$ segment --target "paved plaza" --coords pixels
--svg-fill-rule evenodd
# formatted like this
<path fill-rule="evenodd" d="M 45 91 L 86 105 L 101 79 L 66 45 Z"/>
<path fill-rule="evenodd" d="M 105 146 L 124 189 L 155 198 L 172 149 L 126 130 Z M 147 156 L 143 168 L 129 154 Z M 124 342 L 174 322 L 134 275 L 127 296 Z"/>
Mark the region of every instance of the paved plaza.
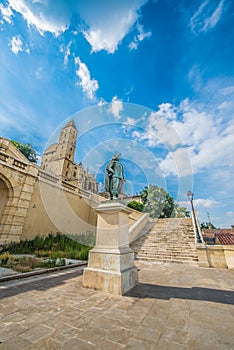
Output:
<path fill-rule="evenodd" d="M 78 268 L 70 269 L 65 271 L 18 280 L 0 283 L 0 320 L 0 349 L 17 350 L 23 349 L 32 350 L 51 350 L 114 349 L 159 349 L 163 350 L 178 349 L 198 349 L 217 350 L 234 349 L 234 270 L 201 268 L 182 264 L 137 263 L 139 270 L 139 284 L 125 296 L 117 296 L 82 288 L 82 269 Z"/>

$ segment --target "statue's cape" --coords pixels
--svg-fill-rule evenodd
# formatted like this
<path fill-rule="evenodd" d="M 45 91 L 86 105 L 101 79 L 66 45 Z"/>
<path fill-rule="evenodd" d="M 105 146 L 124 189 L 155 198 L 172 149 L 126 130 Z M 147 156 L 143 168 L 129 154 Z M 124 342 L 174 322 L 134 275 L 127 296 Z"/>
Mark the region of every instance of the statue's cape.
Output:
<path fill-rule="evenodd" d="M 108 192 L 110 191 L 110 179 L 108 171 L 106 170 L 105 174 L 104 185 L 105 190 Z"/>

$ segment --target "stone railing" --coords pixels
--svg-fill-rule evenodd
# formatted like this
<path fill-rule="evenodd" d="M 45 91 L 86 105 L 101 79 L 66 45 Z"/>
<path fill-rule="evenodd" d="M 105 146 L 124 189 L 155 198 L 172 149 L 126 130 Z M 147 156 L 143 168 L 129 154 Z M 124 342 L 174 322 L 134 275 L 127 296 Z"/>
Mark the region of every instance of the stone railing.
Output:
<path fill-rule="evenodd" d="M 234 246 L 232 245 L 204 245 L 200 244 L 202 245 L 197 245 L 198 261 L 198 265 L 202 267 L 224 268 L 234 269 Z"/>
<path fill-rule="evenodd" d="M 0 152 L 0 160 L 5 161 L 3 162 L 7 162 L 9 157 L 8 155 L 1 151 Z"/>
<path fill-rule="evenodd" d="M 39 179 L 44 179 L 54 183 L 59 183 L 59 178 L 55 176 L 40 169 L 39 170 Z"/>
<path fill-rule="evenodd" d="M 27 170 L 28 164 L 28 163 L 22 161 L 11 156 L 7 154 L 3 151 L 0 148 L 0 160 L 6 163 L 7 165 L 17 167 L 19 169 L 23 170 Z"/>
<path fill-rule="evenodd" d="M 74 191 L 74 192 L 77 191 L 77 186 L 70 183 L 64 180 L 62 180 L 62 186 L 69 190 Z"/>
<path fill-rule="evenodd" d="M 136 218 L 134 222 L 129 228 L 129 243 L 131 243 L 138 239 L 146 233 L 144 230 L 145 226 L 148 224 L 149 220 L 149 213 L 141 213 L 141 215 Z"/>
<path fill-rule="evenodd" d="M 28 164 L 18 160 L 19 159 L 14 159 L 12 165 L 24 170 L 26 170 Z"/>
<path fill-rule="evenodd" d="M 90 191 L 87 191 L 83 189 L 79 188 L 78 191 L 79 195 L 83 198 L 89 201 L 91 201 L 89 202 L 93 204 L 92 205 L 96 206 L 102 202 L 106 200 L 106 199 L 97 194 Z"/>

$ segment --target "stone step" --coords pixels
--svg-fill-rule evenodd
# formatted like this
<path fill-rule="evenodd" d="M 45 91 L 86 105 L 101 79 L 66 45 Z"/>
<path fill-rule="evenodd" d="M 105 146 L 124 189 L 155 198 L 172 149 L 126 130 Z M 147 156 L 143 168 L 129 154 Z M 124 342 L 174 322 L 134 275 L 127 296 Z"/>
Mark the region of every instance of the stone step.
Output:
<path fill-rule="evenodd" d="M 143 249 L 145 248 L 139 249 L 139 251 L 144 252 L 160 252 L 169 253 L 171 252 L 176 253 L 185 252 L 185 251 L 190 253 L 194 253 L 197 251 L 194 249 L 172 249 L 169 247 L 166 249 L 160 249 L 160 247 L 156 249 Z"/>
<path fill-rule="evenodd" d="M 141 260 L 154 262 L 158 262 L 173 263 L 187 263 L 197 265 L 197 263 L 198 259 L 192 259 L 188 260 L 184 259 L 171 259 L 167 257 L 168 258 L 164 258 L 146 257 L 140 257 L 142 258 L 137 258 L 137 260 Z"/>
<path fill-rule="evenodd" d="M 161 246 L 166 245 L 164 246 L 168 245 L 169 242 L 171 246 L 177 246 L 181 244 L 186 246 L 191 245 L 189 246 L 194 246 L 194 244 L 195 242 L 188 241 L 182 240 L 182 242 L 177 240 L 178 241 L 173 241 L 167 240 L 169 241 L 164 242 L 166 241 L 160 242 L 162 241 L 157 241 L 151 242 L 145 241 L 141 242 L 141 245 L 154 246 L 163 245 Z"/>
<path fill-rule="evenodd" d="M 170 247 L 170 249 L 185 249 L 189 248 L 193 249 L 194 247 L 194 245 L 188 244 L 180 244 L 182 245 L 176 244 L 178 245 L 166 244 L 167 245 L 163 244 L 163 245 L 159 243 L 159 244 L 150 245 L 146 244 L 143 244 L 138 247 L 141 247 L 143 249 L 156 249 L 154 248 L 163 249 L 168 249 L 166 248 Z"/>
<path fill-rule="evenodd" d="M 195 245 L 195 241 L 192 223 L 192 219 L 158 219 L 151 225 L 151 229 L 142 237 L 131 245 L 136 254 L 136 258 L 140 260 L 174 262 L 185 262 L 189 263 L 198 261 L 197 253 Z"/>
<path fill-rule="evenodd" d="M 140 253 L 136 253 L 136 255 L 137 257 L 145 255 L 143 256 L 155 256 L 159 257 L 160 256 L 164 256 L 164 257 L 166 256 L 171 257 L 171 256 L 175 257 L 179 257 L 180 258 L 184 256 L 189 257 L 197 257 L 197 254 L 195 253 L 191 254 L 193 253 L 180 252 L 182 253 L 176 253 L 174 254 L 169 252 L 167 253 L 151 252 L 146 253 L 142 252 L 138 252 Z"/>

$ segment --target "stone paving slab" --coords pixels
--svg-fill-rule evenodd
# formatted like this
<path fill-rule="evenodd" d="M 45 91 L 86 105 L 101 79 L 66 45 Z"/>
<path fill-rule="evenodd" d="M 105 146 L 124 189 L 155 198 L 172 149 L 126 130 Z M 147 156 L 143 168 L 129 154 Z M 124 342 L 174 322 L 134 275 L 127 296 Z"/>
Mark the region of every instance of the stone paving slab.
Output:
<path fill-rule="evenodd" d="M 234 350 L 234 270 L 200 268 L 181 264 L 166 264 L 137 262 L 139 269 L 139 284 L 124 296 L 118 296 L 87 289 L 82 287 L 82 269 L 78 268 L 17 280 L 0 283 L 0 349 L 15 350 L 54 350 L 93 349 L 118 350 L 122 349 L 129 350 L 155 349 L 166 350 L 174 349 L 207 350 Z"/>

